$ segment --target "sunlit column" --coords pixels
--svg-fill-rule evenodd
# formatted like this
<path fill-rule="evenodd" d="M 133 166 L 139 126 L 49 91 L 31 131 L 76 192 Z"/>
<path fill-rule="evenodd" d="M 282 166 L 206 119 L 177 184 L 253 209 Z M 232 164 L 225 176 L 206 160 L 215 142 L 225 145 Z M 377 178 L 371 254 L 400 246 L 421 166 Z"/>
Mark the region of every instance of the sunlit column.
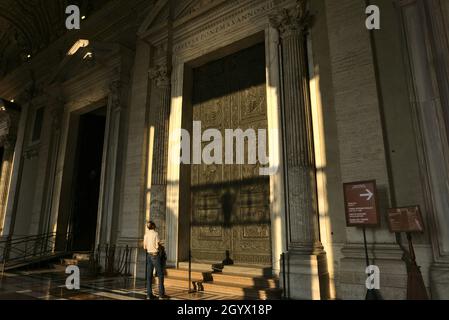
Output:
<path fill-rule="evenodd" d="M 153 131 L 152 132 L 152 138 L 154 139 L 151 143 L 153 149 L 148 152 L 153 157 L 148 161 L 152 161 L 151 170 L 150 201 L 149 218 L 155 222 L 158 228 L 161 239 L 165 239 L 165 218 L 167 177 L 168 145 L 168 120 L 170 109 L 171 90 L 170 85 L 170 71 L 167 64 L 159 64 L 150 69 L 149 74 L 152 81 L 152 89 L 151 94 L 157 98 L 151 100 L 156 102 L 154 105 L 150 106 L 151 110 L 150 114 Z"/>
<path fill-rule="evenodd" d="M 284 125 L 284 145 L 286 149 L 286 170 L 288 199 L 287 210 L 289 217 L 289 250 L 295 250 L 307 254 L 315 254 L 323 250 L 319 238 L 316 186 L 316 182 L 314 154 L 314 145 L 312 127 L 312 118 L 309 89 L 306 42 L 305 35 L 311 19 L 306 8 L 307 0 L 297 1 L 296 7 L 289 9 L 283 9 L 276 15 L 271 18 L 271 24 L 280 31 L 282 54 L 283 93 L 284 101 L 283 105 Z"/>
<path fill-rule="evenodd" d="M 0 202 L 0 235 L 3 235 L 3 229 L 6 205 L 8 198 L 10 179 L 11 178 L 12 164 L 14 156 L 14 150 L 16 139 L 14 135 L 9 134 L 1 139 L 4 150 L 3 153 L 3 157 L 2 161 L 0 165 Z"/>
<path fill-rule="evenodd" d="M 64 110 L 63 102 L 59 99 L 57 99 L 53 102 L 53 106 L 50 110 L 51 120 L 51 135 L 49 145 L 49 170 L 47 178 L 48 178 L 48 187 L 45 202 L 43 209 L 43 217 L 40 233 L 52 233 L 51 220 L 52 220 L 51 213 L 53 212 L 52 207 L 54 193 L 56 174 L 57 161 L 59 153 L 61 130 L 61 126 Z"/>

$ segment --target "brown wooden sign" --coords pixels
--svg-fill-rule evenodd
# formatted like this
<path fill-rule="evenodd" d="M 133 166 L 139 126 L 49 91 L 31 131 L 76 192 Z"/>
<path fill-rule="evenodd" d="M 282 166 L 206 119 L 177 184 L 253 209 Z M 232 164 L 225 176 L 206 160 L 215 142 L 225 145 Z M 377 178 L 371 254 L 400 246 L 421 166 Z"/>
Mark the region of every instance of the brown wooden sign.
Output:
<path fill-rule="evenodd" d="M 401 232 L 424 232 L 424 226 L 419 206 L 412 206 L 410 207 L 394 208 L 388 209 L 388 219 L 390 231 L 398 233 Z"/>
<path fill-rule="evenodd" d="M 344 194 L 347 226 L 376 227 L 380 223 L 378 211 L 377 197 L 376 180 L 368 181 L 346 183 L 344 185 Z"/>

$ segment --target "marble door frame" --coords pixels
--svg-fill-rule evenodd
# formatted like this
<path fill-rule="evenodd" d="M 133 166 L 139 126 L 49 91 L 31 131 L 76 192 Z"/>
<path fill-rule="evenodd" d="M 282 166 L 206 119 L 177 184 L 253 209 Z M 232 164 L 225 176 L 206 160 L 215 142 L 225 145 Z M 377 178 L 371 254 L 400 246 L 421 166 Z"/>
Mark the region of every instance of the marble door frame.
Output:
<path fill-rule="evenodd" d="M 255 26 L 254 24 L 245 26 L 248 28 L 244 34 L 236 34 L 234 38 L 225 42 L 218 38 L 210 42 L 198 42 L 197 50 L 179 50 L 175 47 L 173 57 L 171 113 L 169 123 L 170 133 L 182 127 L 183 117 L 185 108 L 189 106 L 190 101 L 185 96 L 186 90 L 184 85 L 192 63 L 205 62 L 211 59 L 227 55 L 254 44 L 255 38 L 259 37 L 259 42 L 265 41 L 267 85 L 267 107 L 268 129 L 276 129 L 281 130 L 280 107 L 280 98 L 278 42 L 278 32 L 267 24 Z M 269 146 L 270 166 L 278 167 L 277 173 L 270 177 L 270 209 L 272 253 L 272 267 L 275 272 L 280 272 L 280 254 L 286 250 L 285 231 L 285 222 L 282 162 L 282 147 L 281 134 L 277 137 L 269 137 Z M 180 202 L 181 196 L 181 166 L 171 162 L 169 157 L 167 172 L 167 208 L 166 208 L 168 260 L 175 265 L 180 261 L 178 251 L 181 213 Z M 171 136 L 169 142 L 169 155 L 179 147 L 180 138 Z"/>

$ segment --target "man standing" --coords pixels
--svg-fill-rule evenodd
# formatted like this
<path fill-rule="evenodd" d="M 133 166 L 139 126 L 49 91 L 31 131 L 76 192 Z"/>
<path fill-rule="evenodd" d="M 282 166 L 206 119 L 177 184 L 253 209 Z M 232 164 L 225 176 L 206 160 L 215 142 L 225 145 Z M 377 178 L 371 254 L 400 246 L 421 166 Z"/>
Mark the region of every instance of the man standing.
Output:
<path fill-rule="evenodd" d="M 165 295 L 164 280 L 164 272 L 162 267 L 161 258 L 159 251 L 159 245 L 161 245 L 159 237 L 158 232 L 155 231 L 156 227 L 154 222 L 150 221 L 147 226 L 147 229 L 144 238 L 143 246 L 147 253 L 147 299 L 154 299 L 157 297 L 153 295 L 152 289 L 153 273 L 155 268 L 159 279 L 159 299 L 165 299 L 169 298 Z"/>

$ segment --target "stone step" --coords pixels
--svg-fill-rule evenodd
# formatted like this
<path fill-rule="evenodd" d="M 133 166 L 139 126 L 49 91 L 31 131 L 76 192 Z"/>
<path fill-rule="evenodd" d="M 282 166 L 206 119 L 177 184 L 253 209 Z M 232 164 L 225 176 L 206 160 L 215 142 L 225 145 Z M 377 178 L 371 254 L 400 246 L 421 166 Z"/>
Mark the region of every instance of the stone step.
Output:
<path fill-rule="evenodd" d="M 90 259 L 90 253 L 74 253 L 73 255 L 73 259 L 75 259 L 79 261 L 89 261 Z"/>
<path fill-rule="evenodd" d="M 262 266 L 250 266 L 230 265 L 226 265 L 222 270 L 221 274 L 233 274 L 242 276 L 244 275 L 254 277 L 263 277 L 268 276 L 268 277 L 272 276 L 272 270 L 270 267 Z M 208 272 L 213 271 L 212 266 L 212 262 L 211 264 L 201 263 L 192 263 L 192 270 L 197 271 L 204 272 Z M 188 262 L 181 262 L 177 265 L 179 269 L 184 269 L 188 270 L 188 266 L 189 266 Z"/>
<path fill-rule="evenodd" d="M 212 266 L 212 264 L 197 263 L 193 263 L 191 264 L 192 270 L 194 270 L 200 272 L 211 272 L 213 271 Z M 189 266 L 189 263 L 187 262 L 179 262 L 178 265 L 178 269 L 183 269 L 188 270 Z"/>
<path fill-rule="evenodd" d="M 68 258 L 63 258 L 65 259 L 61 259 L 61 264 L 65 266 L 74 265 L 81 267 L 89 267 L 89 261 L 83 260 L 74 259 Z"/>
<path fill-rule="evenodd" d="M 281 289 L 273 288 L 266 288 L 264 289 L 245 286 L 224 284 L 218 283 L 212 282 L 214 283 L 203 283 L 204 290 L 208 292 L 224 293 L 232 295 L 241 296 L 247 299 L 259 299 L 263 300 L 272 299 L 281 299 L 282 291 Z"/>
<path fill-rule="evenodd" d="M 264 300 L 281 299 L 282 290 L 277 288 L 265 288 L 265 289 L 248 286 L 227 283 L 203 282 L 202 285 L 205 292 L 225 294 L 232 296 L 240 296 L 246 299 L 259 299 Z M 164 281 L 165 286 L 169 286 L 184 287 L 187 291 L 189 287 L 189 281 L 185 278 L 171 277 L 167 277 Z M 158 285 L 158 279 L 156 278 L 155 284 Z"/>
<path fill-rule="evenodd" d="M 64 266 L 71 265 L 78 265 L 78 260 L 71 258 L 63 258 L 65 259 L 61 259 L 61 260 L 62 265 L 66 265 Z"/>
<path fill-rule="evenodd" d="M 212 281 L 217 284 L 236 284 L 244 286 L 259 288 L 275 288 L 279 287 L 279 282 L 277 278 L 273 277 L 261 277 L 259 276 L 255 277 L 244 275 L 221 273 L 202 272 L 198 271 L 192 271 L 191 275 L 192 281 L 196 281 L 203 280 L 206 282 L 210 282 Z M 167 268 L 166 271 L 168 277 L 174 277 L 184 279 L 188 279 L 188 270 L 184 269 L 177 269 Z"/>
<path fill-rule="evenodd" d="M 167 268 L 165 269 L 166 273 L 166 276 L 169 277 L 184 279 L 188 280 L 188 270 L 181 269 Z M 199 271 L 192 271 L 191 274 L 192 281 L 198 281 L 203 280 L 203 273 Z"/>

